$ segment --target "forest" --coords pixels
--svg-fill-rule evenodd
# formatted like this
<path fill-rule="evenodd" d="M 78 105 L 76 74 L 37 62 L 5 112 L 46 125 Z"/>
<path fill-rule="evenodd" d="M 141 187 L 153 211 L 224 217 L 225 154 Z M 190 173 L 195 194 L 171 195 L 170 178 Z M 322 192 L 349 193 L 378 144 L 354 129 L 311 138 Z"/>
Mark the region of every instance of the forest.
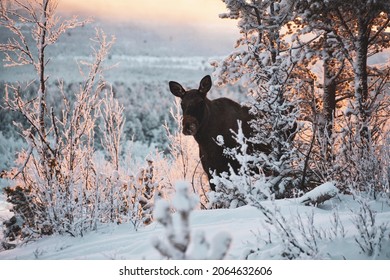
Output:
<path fill-rule="evenodd" d="M 269 238 L 233 257 L 238 258 L 275 258 L 279 259 L 332 258 L 332 253 L 324 254 L 316 247 L 318 241 L 350 238 L 363 258 L 390 258 L 390 228 L 388 224 L 390 209 L 390 3 L 386 0 L 222 0 L 227 11 L 219 15 L 221 20 L 235 20 L 240 34 L 230 52 L 221 57 L 191 60 L 160 58 L 163 64 L 175 63 L 200 77 L 206 72 L 211 72 L 214 83 L 210 98 L 229 97 L 249 107 L 254 119 L 251 125 L 256 133 L 247 139 L 240 131 L 233 132 L 238 147 L 224 149 L 225 156 L 236 158 L 242 168 L 225 172 L 211 178 L 217 189 L 212 191 L 200 164 L 198 148 L 193 138 L 181 134 L 182 117 L 179 100 L 170 95 L 167 78 L 125 81 L 104 75 L 112 62 L 124 58 L 115 51 L 115 39 L 97 27 L 94 36 L 88 43 L 90 54 L 77 64 L 77 80 L 52 79 L 49 72 L 63 73 L 65 68 L 53 58 L 61 47 L 63 37 L 68 35 L 67 42 L 74 39 L 76 31 L 94 23 L 76 18 L 63 19 L 56 12 L 57 2 L 52 0 L 0 2 L 0 50 L 3 60 L 2 77 L 10 69 L 25 69 L 26 80 L 9 81 L 0 77 L 1 106 L 0 119 L 1 184 L 12 213 L 4 222 L 3 250 L 8 251 L 28 242 L 48 236 L 84 236 L 109 224 L 128 224 L 136 232 L 158 222 L 165 229 L 166 239 L 153 239 L 151 244 L 161 258 L 174 259 L 199 258 L 223 259 L 227 256 L 232 237 L 222 232 L 211 244 L 203 233 L 191 239 L 189 218 L 192 211 L 199 211 L 198 215 L 217 215 L 212 210 L 257 209 L 270 229 Z M 298 214 L 296 226 L 290 225 L 285 211 L 274 205 L 292 200 L 313 210 L 336 199 L 344 200 L 354 205 L 356 212 L 349 235 L 345 233 L 337 210 L 333 209 L 329 232 L 318 230 L 309 213 L 305 220 Z M 249 142 L 272 147 L 269 153 L 247 150 Z M 146 55 L 139 62 L 148 70 L 148 63 L 157 63 Z M 198 79 L 185 79 L 186 87 L 198 87 Z M 263 250 L 279 240 L 279 247 L 270 253 Z M 191 251 L 194 242 L 199 245 L 199 250 Z M 271 243 L 271 233 L 280 237 Z M 179 217 L 179 225 L 175 225 L 173 215 Z"/>

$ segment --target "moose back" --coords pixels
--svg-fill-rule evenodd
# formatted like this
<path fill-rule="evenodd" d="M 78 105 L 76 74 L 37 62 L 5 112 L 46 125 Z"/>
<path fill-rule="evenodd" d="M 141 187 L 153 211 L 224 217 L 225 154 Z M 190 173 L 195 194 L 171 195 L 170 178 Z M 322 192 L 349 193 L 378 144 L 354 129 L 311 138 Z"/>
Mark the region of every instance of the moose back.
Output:
<path fill-rule="evenodd" d="M 237 161 L 223 154 L 224 147 L 232 148 L 237 146 L 237 142 L 233 139 L 231 130 L 238 132 L 238 120 L 242 121 L 242 129 L 245 136 L 249 137 L 252 132 L 249 122 L 253 118 L 249 113 L 249 109 L 227 98 L 220 98 L 213 100 L 207 99 L 207 94 L 212 85 L 211 77 L 207 74 L 201 81 L 198 89 L 185 90 L 179 83 L 173 81 L 169 82 L 170 92 L 181 99 L 181 104 L 183 115 L 182 131 L 184 135 L 192 135 L 195 139 L 199 146 L 200 159 L 204 170 L 207 174 L 210 181 L 214 172 L 218 175 L 225 171 L 229 171 L 229 165 L 236 171 L 240 167 Z M 223 148 L 215 142 L 219 135 L 223 136 L 224 144 Z M 210 183 L 210 188 L 215 192 L 215 185 Z"/>

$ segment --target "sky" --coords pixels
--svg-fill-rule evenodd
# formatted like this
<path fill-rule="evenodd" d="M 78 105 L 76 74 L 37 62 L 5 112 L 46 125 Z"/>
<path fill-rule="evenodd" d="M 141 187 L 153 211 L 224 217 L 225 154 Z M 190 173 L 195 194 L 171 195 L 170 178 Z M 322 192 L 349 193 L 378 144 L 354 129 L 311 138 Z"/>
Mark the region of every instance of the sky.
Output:
<path fill-rule="evenodd" d="M 113 21 L 146 21 L 152 23 L 187 24 L 196 25 L 207 25 L 216 28 L 234 28 L 235 24 L 234 21 L 220 19 L 218 15 L 227 11 L 225 5 L 221 0 L 109 0 L 60 0 L 58 8 L 63 11 L 85 15 L 91 15 L 100 18 Z"/>
<path fill-rule="evenodd" d="M 194 55 L 194 54 L 211 56 L 228 54 L 234 47 L 235 42 L 239 35 L 236 20 L 221 19 L 219 15 L 228 11 L 223 0 L 58 0 L 58 12 L 69 16 L 78 15 L 80 19 L 90 17 L 101 24 L 106 29 L 114 25 L 114 30 L 110 29 L 110 34 L 114 34 L 117 39 L 117 45 L 130 38 L 141 39 L 150 43 L 148 47 L 160 53 L 161 47 L 167 48 L 173 52 L 171 55 Z M 131 35 L 123 33 L 129 26 L 142 30 L 142 34 Z M 138 43 L 134 48 L 145 47 Z M 163 38 L 173 38 L 173 41 L 167 41 Z M 153 40 L 149 37 L 153 35 Z M 116 26 L 124 26 L 119 28 Z"/>

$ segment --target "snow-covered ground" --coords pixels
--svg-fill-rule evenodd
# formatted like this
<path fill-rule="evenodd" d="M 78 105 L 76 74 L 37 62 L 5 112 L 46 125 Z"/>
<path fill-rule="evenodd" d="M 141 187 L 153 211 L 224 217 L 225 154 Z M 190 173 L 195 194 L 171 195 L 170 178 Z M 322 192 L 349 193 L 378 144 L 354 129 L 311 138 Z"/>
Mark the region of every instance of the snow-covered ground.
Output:
<path fill-rule="evenodd" d="M 338 195 L 319 206 L 305 206 L 295 199 L 262 202 L 262 205 L 273 212 L 279 209 L 280 217 L 284 217 L 296 238 L 298 243 L 309 251 L 309 247 L 315 243 L 318 252 L 312 256 L 300 256 L 309 259 L 390 259 L 390 247 L 388 221 L 390 221 L 390 206 L 385 203 L 369 201 L 367 205 L 376 213 L 375 224 L 379 233 L 380 226 L 387 226 L 381 245 L 373 256 L 369 256 L 363 252 L 355 239 L 360 239 L 356 224 L 356 216 L 359 212 L 360 204 L 353 200 L 351 196 Z M 156 221 L 147 226 L 134 230 L 130 224 L 112 225 L 103 225 L 95 232 L 89 232 L 82 237 L 60 236 L 49 236 L 35 241 L 20 245 L 14 249 L 0 252 L 0 259 L 20 260 L 39 259 L 48 260 L 57 259 L 95 260 L 106 259 L 127 260 L 158 259 L 162 258 L 158 251 L 152 246 L 152 240 L 163 237 L 165 233 L 162 225 Z M 266 223 L 266 219 L 260 210 L 251 206 L 246 206 L 234 209 L 196 210 L 192 212 L 190 218 L 191 236 L 203 231 L 208 242 L 222 234 L 229 233 L 233 239 L 226 259 L 281 259 L 280 254 L 286 244 L 286 240 L 282 240 L 283 234 L 270 224 Z M 335 214 L 339 218 L 334 220 Z"/>

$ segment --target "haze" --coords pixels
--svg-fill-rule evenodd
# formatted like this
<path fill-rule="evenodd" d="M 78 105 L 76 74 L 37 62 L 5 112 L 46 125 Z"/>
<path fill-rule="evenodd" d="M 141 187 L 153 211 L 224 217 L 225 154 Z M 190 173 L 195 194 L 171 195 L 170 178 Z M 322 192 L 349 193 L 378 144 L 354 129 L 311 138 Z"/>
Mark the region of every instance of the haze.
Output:
<path fill-rule="evenodd" d="M 220 0 L 144 0 L 140 1 L 136 0 L 113 0 L 109 1 L 105 0 L 61 0 L 58 7 L 62 11 L 75 14 L 90 15 L 106 20 L 117 21 L 138 21 L 154 23 L 186 24 L 208 26 L 214 28 L 219 27 L 234 28 L 235 22 L 233 21 L 219 19 L 218 15 L 226 11 L 225 4 Z"/>

